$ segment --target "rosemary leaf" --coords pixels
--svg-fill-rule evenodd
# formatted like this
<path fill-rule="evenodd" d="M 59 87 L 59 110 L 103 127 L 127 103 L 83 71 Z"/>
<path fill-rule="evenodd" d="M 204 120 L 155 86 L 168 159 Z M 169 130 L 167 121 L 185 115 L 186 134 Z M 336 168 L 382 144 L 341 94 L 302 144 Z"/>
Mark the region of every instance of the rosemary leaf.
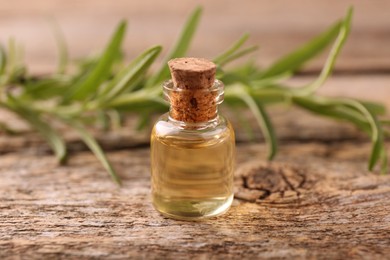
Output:
<path fill-rule="evenodd" d="M 41 79 L 27 79 L 23 88 L 23 94 L 19 97 L 22 99 L 29 98 L 35 100 L 45 100 L 50 99 L 61 96 L 68 88 L 70 84 L 69 80 L 63 77 L 54 76 Z"/>
<path fill-rule="evenodd" d="M 260 75 L 260 79 L 264 78 L 273 77 L 280 74 L 295 72 L 297 70 L 306 62 L 310 60 L 326 48 L 337 36 L 339 32 L 343 22 L 338 22 L 332 26 L 325 32 L 321 34 L 293 52 L 285 56 L 278 60 L 274 63 Z"/>
<path fill-rule="evenodd" d="M 237 119 L 239 124 L 243 130 L 246 134 L 250 141 L 256 140 L 255 139 L 255 134 L 251 126 L 248 118 L 242 116 L 242 111 L 241 111 L 238 109 L 232 109 L 233 114 L 234 112 L 234 117 Z"/>
<path fill-rule="evenodd" d="M 368 168 L 371 171 L 381 158 L 381 153 L 386 153 L 384 145 L 384 135 L 380 123 L 374 114 L 362 103 L 353 99 L 341 98 L 331 98 L 305 97 L 294 96 L 292 99 L 294 103 L 307 109 L 315 113 L 340 119 L 347 120 L 366 132 L 370 135 L 372 143 L 372 149 L 369 161 Z M 381 166 L 383 172 L 383 162 Z M 344 109 L 339 109 L 340 107 L 344 107 Z"/>
<path fill-rule="evenodd" d="M 66 102 L 72 99 L 78 100 L 82 100 L 88 97 L 89 95 L 94 94 L 102 82 L 110 75 L 112 66 L 116 59 L 120 53 L 120 47 L 124 37 L 126 29 L 126 22 L 124 21 L 119 24 L 119 25 L 106 48 L 101 57 L 97 63 L 87 76 L 86 78 L 81 78 L 79 82 L 77 82 L 69 88 L 69 90 L 65 97 L 65 102 Z"/>
<path fill-rule="evenodd" d="M 5 106 L 12 111 L 28 122 L 34 128 L 41 133 L 42 137 L 45 138 L 55 153 L 60 163 L 61 164 L 65 164 L 67 155 L 65 143 L 58 132 L 48 124 L 43 121 L 37 112 L 35 112 L 30 108 L 24 106 L 16 99 L 10 95 L 8 95 L 8 102 Z"/>
<path fill-rule="evenodd" d="M 65 39 L 63 32 L 58 24 L 55 19 L 50 19 L 49 21 L 49 25 L 50 25 L 57 44 L 58 52 L 59 56 L 58 60 L 57 71 L 58 74 L 62 74 L 65 73 L 68 63 L 69 58 L 68 57 L 68 51 Z"/>
<path fill-rule="evenodd" d="M 238 51 L 248 39 L 249 38 L 249 34 L 244 34 L 241 38 L 234 43 L 233 44 L 231 47 L 221 54 L 214 59 L 214 63 L 220 66 L 225 63 L 227 62 L 224 62 L 228 59 Z"/>
<path fill-rule="evenodd" d="M 13 136 L 20 134 L 20 132 L 16 130 L 11 128 L 6 124 L 2 122 L 0 122 L 0 134 L 3 133 L 7 134 L 8 135 L 12 135 L 10 136 L 15 135 Z"/>
<path fill-rule="evenodd" d="M 236 83 L 244 84 L 246 85 L 250 84 L 249 79 L 243 75 L 239 73 L 231 72 L 226 73 L 226 72 L 219 76 L 220 79 L 225 85 L 227 87 Z"/>
<path fill-rule="evenodd" d="M 7 65 L 5 69 L 7 74 L 6 77 L 5 82 L 2 83 L 5 84 L 11 84 L 18 83 L 18 79 L 27 71 L 22 63 L 23 57 L 23 48 L 19 45 L 17 45 L 16 41 L 12 38 L 10 38 L 8 44 L 8 52 L 6 56 L 7 58 Z"/>
<path fill-rule="evenodd" d="M 268 149 L 268 159 L 271 160 L 274 158 L 277 152 L 277 142 L 275 132 L 273 126 L 269 117 L 262 104 L 257 100 L 256 99 L 257 106 L 263 120 L 263 125 L 262 130 L 263 128 L 263 133 L 265 134 L 267 143 L 268 143 L 269 148 Z"/>
<path fill-rule="evenodd" d="M 385 115 L 386 113 L 386 107 L 382 104 L 376 102 L 368 101 L 359 100 L 359 102 L 363 104 L 370 112 L 376 115 Z"/>
<path fill-rule="evenodd" d="M 8 52 L 7 57 L 8 59 L 7 64 L 7 68 L 9 76 L 11 79 L 16 69 L 17 60 L 16 55 L 17 57 L 16 50 L 16 44 L 14 38 L 10 38 L 8 42 Z"/>
<path fill-rule="evenodd" d="M 384 139 L 382 129 L 375 115 L 369 110 L 361 103 L 357 101 L 353 100 L 345 100 L 346 103 L 350 106 L 361 112 L 366 118 L 371 128 L 371 139 L 373 144 L 368 167 L 370 171 L 372 170 L 379 160 L 383 149 L 383 143 Z"/>
<path fill-rule="evenodd" d="M 259 76 L 260 70 L 256 64 L 256 61 L 252 58 L 250 58 L 247 62 L 242 65 L 236 65 L 230 69 L 229 68 L 229 72 L 233 72 L 241 75 L 251 81 Z"/>
<path fill-rule="evenodd" d="M 104 89 L 97 99 L 99 103 L 103 106 L 115 98 L 119 96 L 127 91 L 131 91 L 134 87 L 136 82 L 142 77 L 161 51 L 161 46 L 156 46 L 146 51 L 135 59 L 125 68 L 119 73 L 115 77 L 110 83 L 106 85 Z"/>
<path fill-rule="evenodd" d="M 323 68 L 319 76 L 315 81 L 311 83 L 299 90 L 303 94 L 311 94 L 322 85 L 331 73 L 335 64 L 336 59 L 342 48 L 349 34 L 351 25 L 351 21 L 353 13 L 353 9 L 351 7 L 348 12 L 346 17 L 341 24 L 337 37 Z"/>
<path fill-rule="evenodd" d="M 160 89 L 155 88 L 153 89 L 143 89 L 133 92 L 129 93 L 125 93 L 110 102 L 106 104 L 106 108 L 113 108 L 118 109 L 122 111 L 137 112 L 151 111 L 156 112 L 167 109 L 167 104 L 160 95 L 161 93 Z"/>
<path fill-rule="evenodd" d="M 388 157 L 386 147 L 383 145 L 381 152 L 381 158 L 380 158 L 382 162 L 381 165 L 381 174 L 387 174 L 389 170 L 388 167 Z"/>
<path fill-rule="evenodd" d="M 161 68 L 150 80 L 147 84 L 148 87 L 152 87 L 161 82 L 169 78 L 169 68 L 165 65 L 168 61 L 174 58 L 185 56 L 189 47 L 198 25 L 202 12 L 202 7 L 197 7 L 190 16 L 186 23 L 178 40 L 175 46 L 165 60 Z"/>
<path fill-rule="evenodd" d="M 107 115 L 110 121 L 110 127 L 112 130 L 116 130 L 121 129 L 123 121 L 122 123 L 123 117 L 122 119 L 122 114 L 121 114 L 116 110 L 109 110 L 111 111 L 107 111 Z"/>
<path fill-rule="evenodd" d="M 277 84 L 271 84 L 273 85 L 269 85 L 269 87 L 265 88 L 254 89 L 250 89 L 250 94 L 255 98 L 259 99 L 262 103 L 262 104 L 283 103 L 288 103 L 290 100 L 292 95 L 291 90 L 288 89 L 281 86 Z"/>
<path fill-rule="evenodd" d="M 110 175 L 113 181 L 119 185 L 121 185 L 121 181 L 115 170 L 111 164 L 100 146 L 93 136 L 84 128 L 83 124 L 78 122 L 74 120 L 64 120 L 75 129 L 76 129 L 80 136 L 84 142 L 101 162 L 103 166 L 107 171 Z"/>
<path fill-rule="evenodd" d="M 223 66 L 230 62 L 231 62 L 235 60 L 251 53 L 257 50 L 258 48 L 258 46 L 253 46 L 246 48 L 231 55 L 221 62 L 220 61 L 220 66 Z"/>
<path fill-rule="evenodd" d="M 277 151 L 277 145 L 276 138 L 273 127 L 267 114 L 260 103 L 253 99 L 247 92 L 243 87 L 239 87 L 237 86 L 234 90 L 237 97 L 241 99 L 245 103 L 246 103 L 249 108 L 255 117 L 257 122 L 261 129 L 265 140 L 268 146 L 268 159 L 271 160 L 273 159 Z"/>
<path fill-rule="evenodd" d="M 146 128 L 150 123 L 150 117 L 148 113 L 143 113 L 145 114 L 141 114 L 136 126 L 136 130 L 139 131 L 140 131 Z"/>
<path fill-rule="evenodd" d="M 352 123 L 360 129 L 364 131 L 368 134 L 371 135 L 371 130 L 370 126 L 366 120 L 365 117 L 350 108 L 345 106 L 345 104 L 339 102 L 336 106 L 334 101 L 330 101 L 330 99 L 326 99 L 317 97 L 313 97 L 293 96 L 291 100 L 294 104 L 303 108 L 311 112 L 336 119 L 348 121 L 348 122 Z"/>
<path fill-rule="evenodd" d="M 2 45 L 0 43 L 0 76 L 2 76 L 2 75 L 5 71 L 6 66 L 7 62 L 6 52 L 5 51 Z M 0 82 L 1 84 L 1 80 Z"/>

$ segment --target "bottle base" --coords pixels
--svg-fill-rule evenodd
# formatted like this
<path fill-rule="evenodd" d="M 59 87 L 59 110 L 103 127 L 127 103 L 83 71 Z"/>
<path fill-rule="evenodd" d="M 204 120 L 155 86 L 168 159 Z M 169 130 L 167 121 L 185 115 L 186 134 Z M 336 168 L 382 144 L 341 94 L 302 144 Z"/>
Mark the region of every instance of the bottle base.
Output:
<path fill-rule="evenodd" d="M 174 199 L 160 196 L 156 195 L 153 196 L 153 207 L 163 215 L 167 217 L 179 220 L 197 221 L 218 216 L 222 215 L 228 211 L 233 201 L 234 195 L 232 194 L 231 196 L 222 198 L 216 198 L 199 200 L 189 199 Z"/>

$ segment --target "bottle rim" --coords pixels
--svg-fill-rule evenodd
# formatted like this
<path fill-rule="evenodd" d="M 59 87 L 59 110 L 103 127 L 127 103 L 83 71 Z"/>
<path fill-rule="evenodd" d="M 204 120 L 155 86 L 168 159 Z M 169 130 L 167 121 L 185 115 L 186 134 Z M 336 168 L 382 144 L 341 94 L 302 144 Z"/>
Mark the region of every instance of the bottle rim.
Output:
<path fill-rule="evenodd" d="M 170 101 L 170 95 L 172 92 L 181 93 L 197 92 L 214 93 L 216 94 L 215 100 L 217 105 L 221 104 L 223 102 L 224 98 L 224 86 L 223 82 L 217 79 L 215 80 L 213 85 L 211 88 L 191 89 L 184 89 L 176 87 L 171 79 L 166 81 L 163 84 L 163 88 L 164 98 L 166 101 Z"/>

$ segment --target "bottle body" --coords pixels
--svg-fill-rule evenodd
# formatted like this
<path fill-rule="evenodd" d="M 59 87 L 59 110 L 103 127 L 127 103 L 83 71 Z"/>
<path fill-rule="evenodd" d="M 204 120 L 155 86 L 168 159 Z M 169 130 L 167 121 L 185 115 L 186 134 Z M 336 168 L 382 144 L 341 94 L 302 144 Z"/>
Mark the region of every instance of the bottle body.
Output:
<path fill-rule="evenodd" d="M 235 143 L 234 132 L 229 122 L 223 116 L 217 116 L 215 120 L 199 125 L 183 128 L 180 123 L 169 117 L 168 112 L 156 122 L 151 135 L 151 148 L 152 198 L 154 207 L 163 214 L 178 219 L 195 220 L 219 215 L 228 210 L 233 200 L 233 178 L 235 151 Z"/>

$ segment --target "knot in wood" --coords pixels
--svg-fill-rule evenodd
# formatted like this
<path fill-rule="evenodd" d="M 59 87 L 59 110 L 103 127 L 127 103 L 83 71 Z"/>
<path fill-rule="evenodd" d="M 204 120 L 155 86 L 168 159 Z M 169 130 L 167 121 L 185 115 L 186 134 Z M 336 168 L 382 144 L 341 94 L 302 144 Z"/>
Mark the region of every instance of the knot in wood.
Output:
<path fill-rule="evenodd" d="M 302 188 L 306 180 L 305 171 L 288 165 L 279 165 L 275 163 L 266 163 L 252 162 L 241 167 L 238 172 L 236 182 L 238 185 L 235 197 L 241 199 L 253 202 L 264 199 L 274 193 L 279 193 L 282 197 L 286 191 L 295 191 L 298 197 L 299 193 L 298 189 Z"/>

